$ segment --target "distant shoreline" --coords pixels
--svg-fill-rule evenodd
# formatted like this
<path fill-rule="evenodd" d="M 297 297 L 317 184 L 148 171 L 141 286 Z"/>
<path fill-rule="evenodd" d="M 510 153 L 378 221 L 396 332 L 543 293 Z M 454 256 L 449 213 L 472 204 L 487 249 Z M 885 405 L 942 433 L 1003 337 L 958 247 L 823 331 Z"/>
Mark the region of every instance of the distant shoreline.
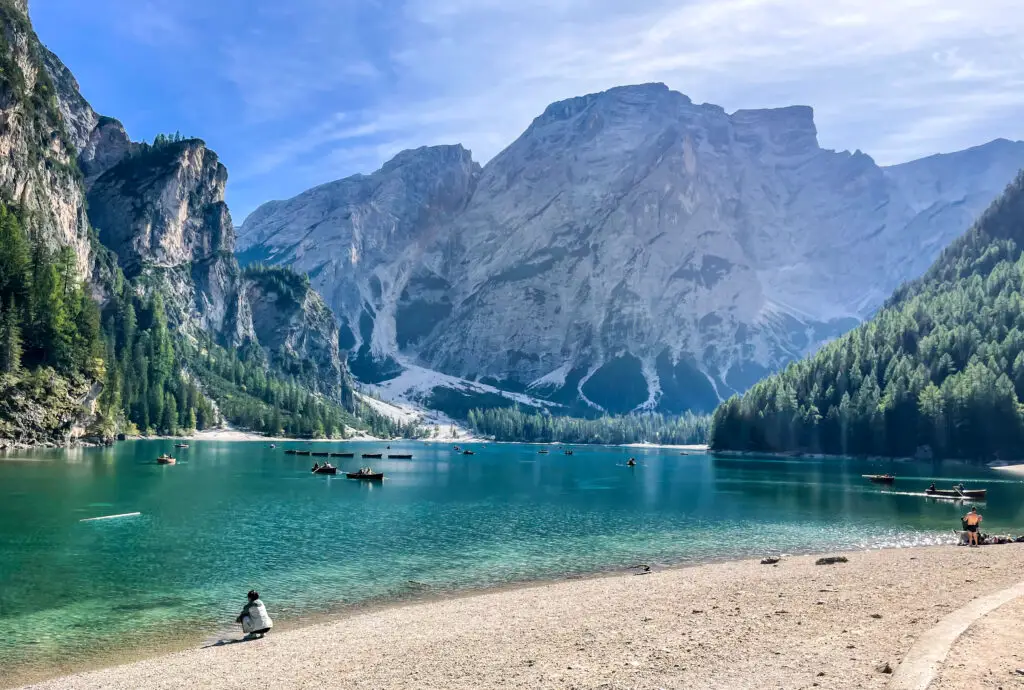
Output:
<path fill-rule="evenodd" d="M 177 442 L 206 441 L 284 443 L 393 443 L 414 442 L 430 444 L 488 444 L 531 445 L 541 447 L 600 447 L 673 450 L 684 452 L 707 453 L 709 446 L 702 444 L 677 445 L 673 444 L 658 444 L 646 442 L 625 444 L 606 444 L 556 441 L 548 442 L 524 441 L 496 441 L 492 439 L 479 437 L 447 438 L 380 438 L 367 435 L 360 435 L 347 438 L 312 438 L 267 436 L 254 432 L 235 429 L 213 429 L 198 432 L 194 434 L 173 436 L 157 435 L 149 436 L 133 435 L 115 443 L 131 441 L 173 441 Z M 65 445 L 41 444 L 36 445 L 13 443 L 6 445 L 0 444 L 0 451 L 11 450 L 56 449 L 90 447 L 106 447 L 100 443 L 81 441 Z"/>

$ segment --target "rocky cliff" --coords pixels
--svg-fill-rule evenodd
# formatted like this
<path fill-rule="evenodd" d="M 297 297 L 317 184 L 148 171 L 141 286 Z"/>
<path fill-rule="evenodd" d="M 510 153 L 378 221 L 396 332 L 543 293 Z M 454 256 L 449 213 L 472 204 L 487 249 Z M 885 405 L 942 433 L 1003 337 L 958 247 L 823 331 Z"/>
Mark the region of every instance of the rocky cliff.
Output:
<path fill-rule="evenodd" d="M 168 304 L 170 317 L 185 331 L 198 329 L 215 335 L 221 342 L 235 347 L 254 338 L 251 309 L 241 284 L 238 266 L 233 254 L 235 232 L 224 199 L 227 170 L 201 140 L 192 140 L 141 146 L 95 178 L 88 193 L 89 217 L 103 244 L 114 251 L 126 276 L 172 297 Z"/>
<path fill-rule="evenodd" d="M 91 273 L 91 252 L 87 221 L 74 141 L 61 115 L 56 95 L 57 86 L 47 70 L 48 52 L 39 42 L 28 19 L 26 0 L 0 0 L 0 191 L 4 203 L 19 209 L 31 232 L 52 248 L 71 246 L 76 250 L 79 274 L 84 277 Z"/>
<path fill-rule="evenodd" d="M 452 147 L 405 152 L 378 172 L 322 186 L 288 201 L 270 203 L 249 216 L 240 231 L 241 256 L 290 265 L 308 274 L 342 319 L 362 375 L 389 377 L 394 366 L 370 367 L 401 355 L 450 374 L 491 381 L 570 404 L 606 411 L 712 409 L 717 402 L 849 328 L 876 309 L 895 286 L 919 272 L 993 199 L 1024 162 L 1024 144 L 1006 142 L 940 159 L 885 169 L 863 154 L 821 149 L 810 107 L 726 112 L 716 105 L 698 104 L 658 83 L 616 89 L 553 104 L 518 139 L 480 171 L 464 153 L 451 159 Z M 405 174 L 389 196 L 371 194 L 394 177 L 396 168 Z M 434 196 L 402 197 L 402 189 L 425 189 L 432 180 Z"/>
<path fill-rule="evenodd" d="M 25 0 L 0 0 L 0 202 L 14 213 L 8 232 L 25 232 L 25 242 L 73 248 L 79 276 L 86 279 L 102 311 L 76 303 L 72 335 L 59 330 L 68 319 L 55 319 L 51 330 L 71 342 L 82 335 L 97 343 L 96 349 L 45 367 L 47 341 L 24 355 L 17 344 L 0 382 L 10 398 L 0 411 L 0 438 L 28 444 L 71 442 L 83 433 L 104 389 L 102 336 L 124 349 L 126 338 L 141 337 L 132 303 L 148 318 L 146 340 L 150 356 L 173 357 L 191 351 L 179 345 L 209 338 L 226 348 L 239 348 L 247 368 L 263 367 L 263 358 L 248 359 L 258 345 L 271 354 L 270 365 L 286 375 L 299 375 L 304 386 L 351 406 L 352 396 L 345 364 L 339 356 L 337 330 L 330 313 L 308 286 L 295 305 L 258 281 L 244 280 L 234 253 L 234 228 L 224 198 L 227 170 L 201 140 L 160 137 L 152 144 L 133 143 L 119 121 L 97 114 L 81 93 L 72 72 L 40 42 L 31 28 Z M 137 409 L 116 410 L 121 390 L 103 400 L 106 429 L 129 414 L 143 428 L 173 428 L 191 423 L 183 407 L 180 420 L 157 411 L 170 409 L 168 397 L 183 401 L 195 393 L 184 361 L 154 363 L 163 389 L 135 396 Z M 112 385 L 120 386 L 126 374 L 154 381 L 147 358 L 126 365 L 126 356 L 116 363 L 106 362 L 106 372 L 116 371 Z M 163 316 L 150 311 L 154 304 L 163 304 L 171 330 L 162 325 Z M 23 314 L 21 309 L 5 327 L 17 334 Z M 56 315 L 67 306 L 59 299 L 49 306 Z M 253 321 L 254 310 L 262 320 L 259 337 Z M 189 402 L 189 412 L 203 408 Z"/>

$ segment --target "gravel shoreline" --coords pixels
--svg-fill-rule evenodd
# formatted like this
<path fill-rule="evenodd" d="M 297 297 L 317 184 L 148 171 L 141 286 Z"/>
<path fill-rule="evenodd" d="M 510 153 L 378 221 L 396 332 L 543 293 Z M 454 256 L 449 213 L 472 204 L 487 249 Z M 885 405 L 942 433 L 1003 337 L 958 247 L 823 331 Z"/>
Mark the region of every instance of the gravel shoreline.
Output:
<path fill-rule="evenodd" d="M 974 598 L 1016 584 L 1024 575 L 1024 543 L 971 549 L 945 546 L 848 553 L 849 563 L 815 566 L 816 556 L 789 557 L 772 566 L 754 560 L 681 567 L 640 576 L 623 575 L 562 582 L 412 604 L 353 614 L 335 621 L 268 635 L 264 640 L 189 650 L 126 665 L 59 678 L 28 687 L 61 689 L 315 687 L 344 688 L 647 688 L 670 687 L 707 688 L 883 688 L 890 677 L 877 668 L 895 667 L 917 637 L 945 615 Z"/>

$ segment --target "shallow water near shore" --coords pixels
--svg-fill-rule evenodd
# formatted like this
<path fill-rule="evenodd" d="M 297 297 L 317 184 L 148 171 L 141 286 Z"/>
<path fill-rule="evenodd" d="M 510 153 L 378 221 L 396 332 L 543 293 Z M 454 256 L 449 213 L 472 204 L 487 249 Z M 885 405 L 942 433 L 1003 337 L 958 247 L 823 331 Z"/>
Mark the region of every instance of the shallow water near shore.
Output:
<path fill-rule="evenodd" d="M 575 455 L 539 455 L 537 446 L 506 444 L 471 445 L 475 456 L 457 455 L 448 444 L 393 443 L 391 453 L 413 453 L 413 460 L 332 459 L 345 470 L 369 463 L 388 477 L 379 485 L 309 474 L 312 457 L 284 455 L 284 448 L 308 448 L 300 443 L 193 442 L 189 449 L 175 450 L 171 441 L 135 441 L 111 448 L 13 452 L 0 456 L 0 644 L 0 678 L 81 667 L 116 650 L 150 648 L 156 639 L 212 639 L 230 628 L 249 588 L 259 588 L 273 615 L 281 624 L 317 616 L 351 605 L 623 568 L 639 563 L 676 564 L 777 553 L 919 545 L 949 541 L 965 505 L 918 495 L 934 480 L 941 488 L 957 481 L 989 490 L 988 502 L 980 505 L 987 532 L 1024 531 L 1024 480 L 988 469 L 957 463 L 870 462 L 838 459 L 781 461 L 776 458 L 720 458 L 665 449 L 575 447 Z M 383 444 L 338 444 L 315 444 L 316 451 L 388 452 Z M 871 485 L 860 474 L 886 472 L 899 476 L 894 487 Z M 157 466 L 154 459 L 165 451 L 177 456 L 177 466 Z M 135 512 L 141 515 L 91 522 L 82 519 Z M 639 460 L 635 469 L 624 466 L 629 455 Z"/>

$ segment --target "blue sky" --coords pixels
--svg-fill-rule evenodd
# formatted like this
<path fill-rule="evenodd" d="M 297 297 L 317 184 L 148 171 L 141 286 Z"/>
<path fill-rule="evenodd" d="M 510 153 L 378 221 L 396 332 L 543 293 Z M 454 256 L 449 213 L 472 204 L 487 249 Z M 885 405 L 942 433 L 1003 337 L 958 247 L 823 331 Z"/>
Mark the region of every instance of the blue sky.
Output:
<path fill-rule="evenodd" d="M 289 197 L 315 184 L 374 169 L 399 150 L 424 144 L 463 143 L 483 163 L 510 143 L 548 103 L 622 84 L 660 81 L 700 102 L 714 102 L 730 110 L 807 103 L 815 108 L 820 142 L 828 148 L 864 150 L 881 163 L 900 162 L 932 153 L 960 149 L 999 137 L 1024 139 L 1024 15 L 1017 0 L 827 0 L 287 0 L 29 0 L 39 37 L 76 73 L 84 94 L 99 112 L 120 118 L 136 140 L 175 130 L 205 139 L 221 156 L 230 171 L 228 199 L 236 224 L 263 201 Z"/>

